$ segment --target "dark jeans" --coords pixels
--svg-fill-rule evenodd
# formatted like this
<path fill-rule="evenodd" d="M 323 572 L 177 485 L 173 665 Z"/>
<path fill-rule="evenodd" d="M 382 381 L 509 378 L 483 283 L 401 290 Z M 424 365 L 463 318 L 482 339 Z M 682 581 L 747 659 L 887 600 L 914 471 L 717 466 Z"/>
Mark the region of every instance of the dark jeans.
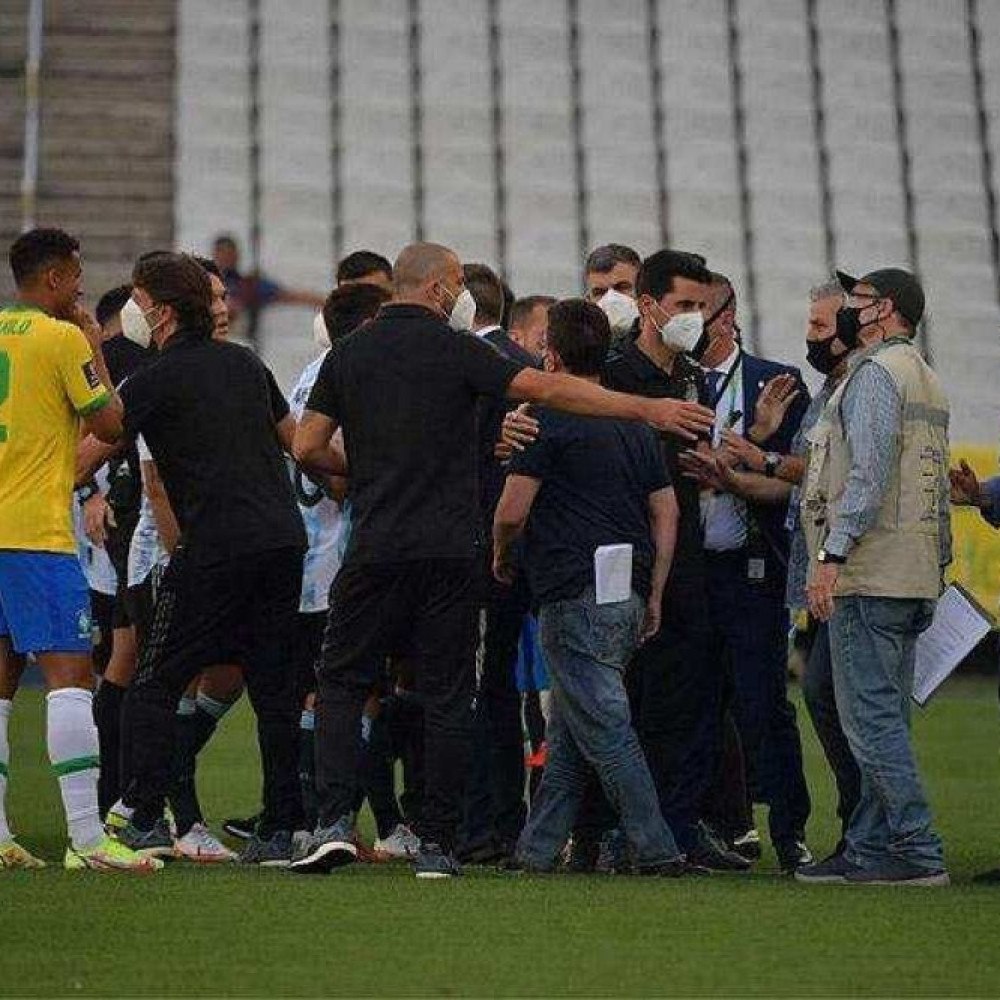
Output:
<path fill-rule="evenodd" d="M 359 564 L 348 559 L 330 590 L 330 612 L 319 670 L 316 720 L 317 776 L 321 825 L 329 825 L 351 811 L 359 781 L 361 718 L 365 700 L 384 670 L 385 659 L 395 649 L 406 648 L 415 662 L 415 682 L 424 704 L 425 790 L 420 833 L 423 839 L 451 850 L 458 822 L 468 765 L 475 682 L 475 656 L 477 633 L 477 565 L 475 560 L 430 559 L 395 563 Z"/>
<path fill-rule="evenodd" d="M 612 807 L 617 811 L 637 864 L 642 868 L 678 857 L 678 847 L 658 808 L 656 789 L 633 726 L 622 671 L 637 646 L 645 602 L 635 594 L 626 602 L 598 606 L 592 586 L 579 598 L 544 604 L 539 614 L 540 634 L 552 685 L 552 710 L 548 728 L 548 758 L 542 780 L 516 851 L 520 860 L 543 870 L 552 868 L 572 829 L 591 771 L 595 772 Z"/>
<path fill-rule="evenodd" d="M 787 649 L 788 615 L 784 605 L 784 575 L 770 565 L 771 575 L 762 581 L 748 579 L 748 554 L 744 551 L 705 554 L 713 632 L 724 645 L 732 676 L 734 696 L 732 705 L 748 773 L 748 783 L 756 798 L 768 804 L 771 841 L 780 849 L 803 837 L 811 806 L 803 771 L 801 743 L 794 709 L 787 697 L 788 654 Z"/>
<path fill-rule="evenodd" d="M 302 554 L 298 549 L 280 549 L 250 554 L 206 565 L 193 559 L 182 547 L 175 552 L 158 590 L 152 623 L 133 683 L 125 699 L 124 724 L 132 757 L 131 779 L 124 801 L 136 809 L 135 823 L 145 830 L 161 815 L 170 780 L 177 703 L 187 684 L 205 668 L 220 663 L 237 663 L 244 667 L 248 694 L 257 717 L 263 779 L 262 835 L 300 828 L 302 816 L 298 777 L 299 706 L 295 696 L 295 676 L 287 661 L 301 588 Z"/>
<path fill-rule="evenodd" d="M 859 802 L 861 776 L 841 723 L 835 695 L 828 623 L 819 623 L 815 629 L 802 683 L 804 700 L 826 759 L 833 773 L 837 789 L 838 801 L 837 813 L 841 821 L 842 839 L 846 834 L 850 820 Z"/>

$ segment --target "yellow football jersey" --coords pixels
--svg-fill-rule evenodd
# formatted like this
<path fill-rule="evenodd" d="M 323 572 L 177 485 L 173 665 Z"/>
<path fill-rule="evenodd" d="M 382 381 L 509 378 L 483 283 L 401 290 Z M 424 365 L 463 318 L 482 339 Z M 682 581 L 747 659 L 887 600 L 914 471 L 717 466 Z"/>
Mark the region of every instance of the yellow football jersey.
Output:
<path fill-rule="evenodd" d="M 0 307 L 0 549 L 76 553 L 71 518 L 76 449 L 79 435 L 79 417 L 108 403 L 110 395 L 97 374 L 91 346 L 80 329 L 71 323 L 55 320 L 40 310 L 20 305 Z"/>

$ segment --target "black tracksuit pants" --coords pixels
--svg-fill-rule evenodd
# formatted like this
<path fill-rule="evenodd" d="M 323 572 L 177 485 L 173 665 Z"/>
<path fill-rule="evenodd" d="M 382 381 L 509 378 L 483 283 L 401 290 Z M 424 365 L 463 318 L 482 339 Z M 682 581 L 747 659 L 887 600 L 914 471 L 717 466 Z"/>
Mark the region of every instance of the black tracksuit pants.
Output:
<path fill-rule="evenodd" d="M 264 789 L 261 834 L 266 837 L 278 830 L 298 830 L 303 823 L 298 774 L 299 705 L 296 696 L 296 676 L 288 661 L 301 587 L 303 553 L 294 547 L 241 555 L 223 561 L 203 562 L 181 547 L 174 553 L 158 591 L 152 623 L 135 678 L 124 701 L 124 727 L 131 754 L 131 778 L 124 803 L 136 808 L 135 825 L 147 830 L 162 813 L 164 798 L 170 786 L 176 706 L 185 688 L 204 668 L 220 663 L 236 663 L 244 666 L 248 695 L 257 716 Z"/>
<path fill-rule="evenodd" d="M 430 559 L 387 563 L 359 564 L 348 559 L 331 587 L 329 619 L 319 668 L 316 714 L 317 772 L 320 826 L 331 825 L 354 808 L 359 779 L 362 705 L 383 671 L 387 655 L 401 648 L 406 648 L 414 664 L 416 689 L 424 705 L 425 789 L 420 829 L 421 838 L 451 850 L 460 814 L 471 741 L 477 634 L 478 565 L 474 559 Z"/>

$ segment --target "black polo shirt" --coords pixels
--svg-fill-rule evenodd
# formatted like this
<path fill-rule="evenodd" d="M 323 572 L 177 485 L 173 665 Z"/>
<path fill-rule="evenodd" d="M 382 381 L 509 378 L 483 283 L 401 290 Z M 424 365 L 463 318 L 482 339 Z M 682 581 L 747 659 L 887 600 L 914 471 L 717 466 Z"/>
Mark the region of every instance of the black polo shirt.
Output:
<path fill-rule="evenodd" d="M 352 528 L 345 560 L 363 563 L 380 563 L 424 559 L 473 559 L 479 538 L 478 447 L 476 429 L 477 398 L 483 395 L 501 398 L 523 365 L 506 357 L 471 334 L 454 332 L 437 313 L 419 306 L 389 304 L 370 323 L 333 346 L 322 364 L 306 408 L 326 415 L 342 427 L 348 459 Z"/>
<path fill-rule="evenodd" d="M 710 405 L 703 375 L 695 365 L 681 354 L 676 357 L 672 372 L 668 373 L 644 354 L 635 340 L 607 359 L 602 378 L 603 384 L 610 389 L 648 398 L 673 398 Z M 690 442 L 669 434 L 661 434 L 660 438 L 670 479 L 674 486 L 680 511 L 677 543 L 674 559 L 674 574 L 702 565 L 703 543 L 699 491 L 697 484 L 685 478 L 679 466 L 678 455 L 692 446 Z"/>
<path fill-rule="evenodd" d="M 615 544 L 633 545 L 632 589 L 645 599 L 649 594 L 654 553 L 649 516 L 649 495 L 671 485 L 655 432 L 640 423 L 602 418 L 577 416 L 539 407 L 535 414 L 541 429 L 537 439 L 511 460 L 510 472 L 542 481 L 530 514 L 525 535 L 525 564 L 533 598 L 540 604 L 579 597 L 588 585 L 594 585 L 594 555 L 597 547 Z"/>
<path fill-rule="evenodd" d="M 284 547 L 306 548 L 306 536 L 275 427 L 288 413 L 288 406 L 269 369 L 247 348 L 201 337 L 174 335 L 152 363 L 135 372 L 121 388 L 126 432 L 130 437 L 142 434 L 153 456 L 181 531 L 182 543 L 191 560 L 206 563 Z"/>

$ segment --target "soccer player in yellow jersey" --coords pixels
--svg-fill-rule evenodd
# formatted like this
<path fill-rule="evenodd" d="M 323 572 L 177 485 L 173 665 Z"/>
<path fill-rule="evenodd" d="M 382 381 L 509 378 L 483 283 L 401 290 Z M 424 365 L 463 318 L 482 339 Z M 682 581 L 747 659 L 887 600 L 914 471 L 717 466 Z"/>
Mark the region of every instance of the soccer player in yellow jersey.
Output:
<path fill-rule="evenodd" d="M 49 757 L 60 786 L 70 840 L 64 862 L 66 869 L 149 872 L 163 863 L 140 856 L 105 835 L 97 802 L 98 740 L 93 720 L 90 618 L 87 587 L 76 554 L 70 516 L 75 454 L 81 420 L 88 430 L 107 433 L 121 427 L 122 407 L 110 382 L 99 348 L 100 329 L 81 307 L 82 273 L 78 241 L 59 229 L 37 229 L 21 235 L 10 248 L 9 259 L 18 293 L 16 302 L 0 309 L 0 868 L 39 867 L 43 864 L 15 841 L 6 820 L 5 797 L 9 764 L 8 721 L 26 655 L 33 653 L 43 672 L 47 688 L 47 740 Z"/>

